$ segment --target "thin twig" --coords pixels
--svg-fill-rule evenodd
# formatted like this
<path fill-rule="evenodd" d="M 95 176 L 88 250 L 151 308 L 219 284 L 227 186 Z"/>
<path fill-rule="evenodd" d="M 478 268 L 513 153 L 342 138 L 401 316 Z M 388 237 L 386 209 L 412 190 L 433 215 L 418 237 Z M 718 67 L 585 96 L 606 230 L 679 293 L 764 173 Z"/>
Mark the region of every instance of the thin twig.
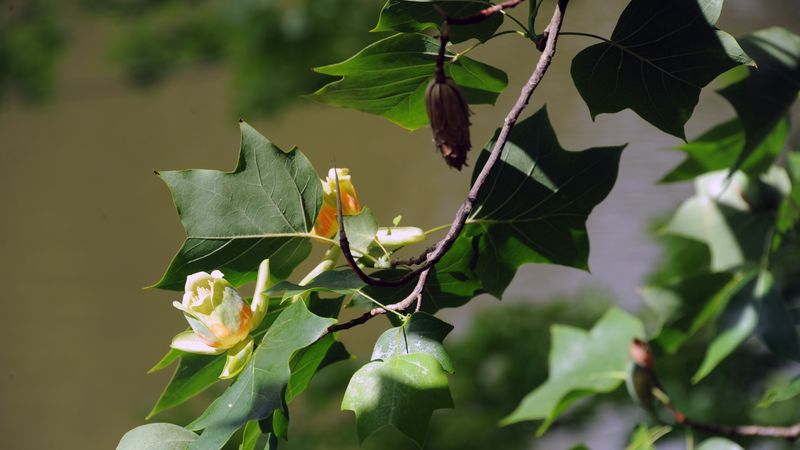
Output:
<path fill-rule="evenodd" d="M 654 396 L 669 412 L 673 417 L 676 423 L 698 431 L 716 435 L 733 436 L 752 436 L 778 438 L 794 441 L 800 438 L 800 423 L 785 427 L 775 426 L 710 424 L 690 419 L 673 404 L 660 381 L 655 370 L 655 361 L 648 345 L 639 339 L 634 339 L 630 349 L 634 362 L 644 368 L 650 379 L 650 384 L 653 388 Z"/>
<path fill-rule="evenodd" d="M 415 287 L 406 299 L 391 305 L 387 305 L 387 309 L 398 311 L 407 309 L 414 301 L 421 302 L 423 290 L 430 270 L 449 250 L 464 227 L 468 217 L 492 169 L 499 160 L 512 128 L 529 102 L 532 95 L 547 71 L 555 54 L 558 36 L 563 20 L 568 0 L 559 0 L 549 24 L 544 32 L 546 43 L 533 73 L 521 90 L 520 96 L 506 117 L 491 153 L 472 186 L 464 202 L 459 209 L 445 237 L 427 254 L 424 264 L 416 269 L 407 273 L 398 280 L 378 280 L 385 286 L 403 279 L 402 285 L 419 272 L 419 277 Z M 376 308 L 347 323 L 332 326 L 328 331 L 336 331 L 351 328 L 367 321 L 376 315 L 386 313 L 384 308 Z M 346 250 L 342 247 L 343 253 L 360 278 L 362 274 L 373 282 L 376 280 L 364 274 Z M 337 199 L 338 217 L 340 224 L 340 242 L 347 239 L 341 239 L 344 234 L 340 200 L 338 198 L 338 177 L 337 180 Z"/>

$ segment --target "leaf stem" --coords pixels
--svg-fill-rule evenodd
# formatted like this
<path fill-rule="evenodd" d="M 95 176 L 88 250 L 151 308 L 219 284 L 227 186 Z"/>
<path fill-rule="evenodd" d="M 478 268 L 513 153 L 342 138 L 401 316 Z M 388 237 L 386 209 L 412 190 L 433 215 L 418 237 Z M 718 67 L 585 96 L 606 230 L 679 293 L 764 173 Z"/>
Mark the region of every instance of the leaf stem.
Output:
<path fill-rule="evenodd" d="M 612 41 L 609 39 L 595 34 L 582 32 L 574 32 L 564 31 L 559 34 L 563 36 L 577 36 L 588 37 L 596 39 L 616 46 L 614 41 Z"/>

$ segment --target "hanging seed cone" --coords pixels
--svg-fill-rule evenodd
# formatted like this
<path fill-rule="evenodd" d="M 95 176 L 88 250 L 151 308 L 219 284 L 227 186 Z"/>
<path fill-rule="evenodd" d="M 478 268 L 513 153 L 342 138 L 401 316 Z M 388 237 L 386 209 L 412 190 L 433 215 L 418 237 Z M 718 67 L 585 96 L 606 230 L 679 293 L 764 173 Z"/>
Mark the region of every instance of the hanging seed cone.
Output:
<path fill-rule="evenodd" d="M 427 111 L 434 138 L 434 142 L 448 165 L 459 170 L 466 164 L 467 154 L 471 147 L 469 131 L 469 111 L 468 106 L 460 90 L 451 77 L 445 77 L 443 81 L 435 79 L 431 81 L 427 88 L 425 98 Z"/>

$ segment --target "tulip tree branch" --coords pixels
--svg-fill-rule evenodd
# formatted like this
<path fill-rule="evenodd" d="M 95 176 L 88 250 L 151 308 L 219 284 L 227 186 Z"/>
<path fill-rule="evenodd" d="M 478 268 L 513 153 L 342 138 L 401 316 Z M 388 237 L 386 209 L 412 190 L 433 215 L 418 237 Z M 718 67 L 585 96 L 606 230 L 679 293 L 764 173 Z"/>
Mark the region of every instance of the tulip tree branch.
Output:
<path fill-rule="evenodd" d="M 425 259 L 421 266 L 407 273 L 397 280 L 377 280 L 362 271 L 351 254 L 344 227 L 337 175 L 337 217 L 340 229 L 340 243 L 343 254 L 352 268 L 365 283 L 380 286 L 400 286 L 419 274 L 416 285 L 410 294 L 400 302 L 386 306 L 386 308 L 374 308 L 363 315 L 349 322 L 332 326 L 329 331 L 344 330 L 363 323 L 377 315 L 385 313 L 389 310 L 398 311 L 407 310 L 416 300 L 419 309 L 427 277 L 431 269 L 449 250 L 462 230 L 492 169 L 500 159 L 511 130 L 528 104 L 533 93 L 540 83 L 548 69 L 555 54 L 558 36 L 562 25 L 568 0 L 559 0 L 549 24 L 543 34 L 545 44 L 534 71 L 522 89 L 516 102 L 507 115 L 489 156 L 472 186 L 464 202 L 459 209 L 445 237 L 436 244 L 431 251 L 425 253 Z"/>
<path fill-rule="evenodd" d="M 660 381 L 655 370 L 655 361 L 648 344 L 636 338 L 631 345 L 631 353 L 635 364 L 643 367 L 650 378 L 649 382 L 656 400 L 663 405 L 672 416 L 677 424 L 685 426 L 697 431 L 715 435 L 780 438 L 795 442 L 800 436 L 800 423 L 784 427 L 779 426 L 735 425 L 712 424 L 693 420 L 680 411 L 671 401 Z"/>

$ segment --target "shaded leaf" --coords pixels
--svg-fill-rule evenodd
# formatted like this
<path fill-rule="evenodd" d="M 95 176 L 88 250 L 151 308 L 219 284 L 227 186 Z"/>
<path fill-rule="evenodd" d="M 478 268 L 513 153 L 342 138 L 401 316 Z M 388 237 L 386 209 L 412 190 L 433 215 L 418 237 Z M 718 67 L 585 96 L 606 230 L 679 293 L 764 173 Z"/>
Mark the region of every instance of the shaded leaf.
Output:
<path fill-rule="evenodd" d="M 156 404 L 147 416 L 149 418 L 163 411 L 179 405 L 202 392 L 220 380 L 219 376 L 226 362 L 226 354 L 213 356 L 184 353 L 180 358 L 180 362 L 169 383 L 159 398 Z"/>
<path fill-rule="evenodd" d="M 283 292 L 283 300 L 309 292 L 332 292 L 344 295 L 351 295 L 366 285 L 350 268 L 341 270 L 334 270 L 323 272 L 306 285 L 302 286 L 287 281 L 283 281 L 271 287 L 267 292 L 272 294 Z"/>
<path fill-rule="evenodd" d="M 435 358 L 446 372 L 452 373 L 454 369 L 449 356 L 442 345 L 443 339 L 452 331 L 453 326 L 440 320 L 433 316 L 423 312 L 419 312 L 412 315 L 402 326 L 389 329 L 382 334 L 376 342 L 372 355 L 370 360 L 386 360 L 392 356 L 417 353 L 427 353 Z"/>
<path fill-rule="evenodd" d="M 453 407 L 446 374 L 442 369 L 440 363 L 431 355 L 424 353 L 394 355 L 383 361 L 373 361 L 364 366 L 355 373 L 349 382 L 342 404 L 342 410 L 352 410 L 356 414 L 357 431 L 360 441 L 387 425 L 392 425 L 421 447 L 425 441 L 432 412 L 437 409 Z"/>
<path fill-rule="evenodd" d="M 160 176 L 169 187 L 186 233 L 187 238 L 156 287 L 182 291 L 186 276 L 199 271 L 221 270 L 229 281 L 236 286 L 255 280 L 258 265 L 264 258 L 270 258 L 272 276 L 284 279 L 310 252 L 311 245 L 307 238 L 317 217 L 322 201 L 322 188 L 314 168 L 305 156 L 296 149 L 284 152 L 243 121 L 241 125 L 242 139 L 240 154 L 236 169 L 229 173 L 213 170 L 192 170 L 161 172 Z"/>
<path fill-rule="evenodd" d="M 117 450 L 183 450 L 198 438 L 197 434 L 177 425 L 166 423 L 152 423 L 137 427 L 127 432 L 122 438 L 117 446 Z"/>
<path fill-rule="evenodd" d="M 519 123 L 513 128 L 501 158 L 490 174 L 465 227 L 456 244 L 462 251 L 461 261 L 453 262 L 461 265 L 470 264 L 475 276 L 481 281 L 483 290 L 499 298 L 512 279 L 518 267 L 527 263 L 548 263 L 588 269 L 589 244 L 586 221 L 591 210 L 606 197 L 615 183 L 622 146 L 594 148 L 578 152 L 564 150 L 558 142 L 548 118 L 546 110 L 542 108 L 535 114 Z M 494 142 L 494 138 L 481 154 L 473 174 L 473 181 L 486 161 Z"/>
<path fill-rule="evenodd" d="M 200 438 L 192 445 L 191 449 L 220 449 L 235 432 L 249 421 L 261 419 L 271 416 L 275 410 L 283 408 L 284 401 L 281 394 L 290 379 L 290 361 L 295 352 L 314 343 L 335 320 L 321 318 L 310 313 L 303 302 L 295 302 L 282 311 L 265 335 L 259 346 L 255 350 L 252 359 L 242 371 L 235 382 L 217 399 L 213 402 L 199 418 L 188 426 L 194 430 L 205 429 Z"/>
<path fill-rule="evenodd" d="M 343 220 L 348 240 L 352 250 L 358 253 L 365 254 L 374 240 L 378 229 L 378 224 L 371 210 L 365 207 L 359 214 L 350 216 L 343 216 Z M 338 243 L 339 238 L 338 233 L 335 239 Z"/>
<path fill-rule="evenodd" d="M 715 127 L 688 143 L 677 148 L 687 153 L 686 159 L 660 180 L 662 182 L 672 182 L 689 180 L 704 173 L 731 168 L 737 161 L 745 148 L 745 131 L 738 119 L 732 119 Z M 780 120 L 772 131 L 750 153 L 739 169 L 748 174 L 759 174 L 767 170 L 781 152 L 789 132 L 788 120 Z"/>
<path fill-rule="evenodd" d="M 756 61 L 757 67 L 751 67 L 749 76 L 720 90 L 720 94 L 732 104 L 744 127 L 746 138 L 746 143 L 736 163 L 737 168 L 745 162 L 765 138 L 787 114 L 791 105 L 796 101 L 800 86 L 800 36 L 780 27 L 773 27 L 755 32 L 741 39 L 742 48 Z"/>
<path fill-rule="evenodd" d="M 291 376 L 285 392 L 285 401 L 289 403 L 306 389 L 314 375 L 321 369 L 330 364 L 340 361 L 349 359 L 350 355 L 341 342 L 335 340 L 333 334 L 329 334 L 324 337 L 313 344 L 299 351 L 294 355 L 290 364 L 291 372 Z"/>
<path fill-rule="evenodd" d="M 347 60 L 340 63 L 316 68 L 316 72 L 344 78 L 328 84 L 313 94 L 313 99 L 335 106 L 353 109 L 382 116 L 403 127 L 412 130 L 425 126 L 428 122 L 424 101 L 424 95 L 429 81 L 433 78 L 439 43 L 438 39 L 425 35 L 413 33 L 393 35 L 372 44 Z M 488 103 L 492 104 L 507 85 L 507 75 L 500 70 L 465 57 L 460 57 L 456 62 L 452 62 L 452 56 L 448 52 L 445 70 L 460 87 L 468 103 L 475 104 Z"/>
<path fill-rule="evenodd" d="M 622 13 L 609 41 L 590 46 L 577 54 L 572 63 L 571 73 L 576 86 L 587 105 L 593 118 L 602 113 L 614 113 L 629 108 L 650 123 L 665 132 L 685 139 L 684 125 L 692 114 L 702 88 L 722 73 L 738 65 L 751 62 L 731 36 L 713 27 L 719 17 L 722 2 L 718 0 L 632 0 Z"/>
<path fill-rule="evenodd" d="M 395 31 L 409 33 L 421 31 L 432 28 L 439 28 L 444 20 L 436 7 L 440 8 L 448 17 L 457 18 L 471 16 L 492 4 L 488 2 L 476 1 L 445 0 L 441 1 L 397 0 L 388 0 L 381 11 L 378 23 L 372 31 Z M 503 14 L 495 14 L 476 24 L 458 25 L 450 25 L 448 35 L 451 42 L 457 43 L 473 38 L 477 39 L 483 42 L 490 38 L 503 22 Z"/>
<path fill-rule="evenodd" d="M 568 326 L 556 325 L 552 328 L 552 344 L 549 359 L 550 372 L 547 381 L 525 397 L 515 411 L 502 420 L 501 424 L 506 425 L 529 420 L 546 419 L 537 432 L 541 436 L 556 418 L 573 402 L 583 397 L 596 393 L 610 392 L 618 388 L 626 378 L 631 341 L 635 338 L 644 336 L 644 330 L 640 321 L 622 310 L 614 308 L 606 313 L 589 332 Z"/>

